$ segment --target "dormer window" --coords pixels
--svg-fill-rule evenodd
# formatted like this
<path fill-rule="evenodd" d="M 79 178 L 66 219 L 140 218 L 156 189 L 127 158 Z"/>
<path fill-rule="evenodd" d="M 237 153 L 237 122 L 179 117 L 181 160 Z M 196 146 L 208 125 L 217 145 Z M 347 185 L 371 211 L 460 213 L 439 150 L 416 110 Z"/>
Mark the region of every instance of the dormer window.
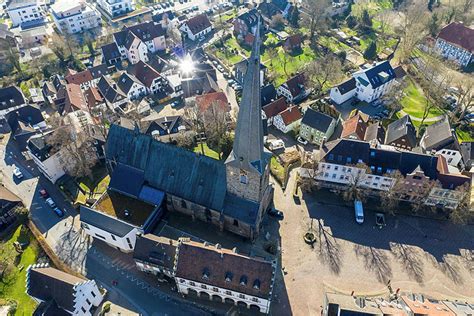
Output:
<path fill-rule="evenodd" d="M 231 282 L 232 280 L 233 274 L 230 272 L 226 272 L 225 277 L 225 281 L 227 282 Z"/>
<path fill-rule="evenodd" d="M 205 279 L 209 279 L 210 273 L 209 269 L 208 268 L 204 268 L 203 271 L 202 278 Z"/>
<path fill-rule="evenodd" d="M 253 288 L 259 290 L 260 286 L 260 281 L 259 279 L 255 279 L 254 283 L 253 284 Z"/>
<path fill-rule="evenodd" d="M 246 286 L 247 282 L 247 276 L 243 275 L 242 275 L 240 279 L 240 285 Z"/>

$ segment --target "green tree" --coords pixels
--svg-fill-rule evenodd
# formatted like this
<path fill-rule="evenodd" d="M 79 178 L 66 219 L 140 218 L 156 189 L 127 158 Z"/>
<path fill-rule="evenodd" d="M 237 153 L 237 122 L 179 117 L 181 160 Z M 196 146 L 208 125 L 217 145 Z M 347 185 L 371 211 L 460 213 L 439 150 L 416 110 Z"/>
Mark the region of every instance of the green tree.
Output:
<path fill-rule="evenodd" d="M 299 26 L 299 20 L 300 14 L 299 9 L 297 5 L 295 5 L 291 11 L 289 19 L 289 22 L 293 27 L 298 28 Z"/>
<path fill-rule="evenodd" d="M 433 13 L 433 14 L 430 21 L 428 26 L 431 36 L 436 36 L 438 33 L 440 25 L 439 17 L 438 17 L 437 13 Z"/>
<path fill-rule="evenodd" d="M 364 52 L 363 57 L 367 60 L 374 60 L 377 54 L 377 49 L 375 40 L 369 43 L 369 44 Z"/>
<path fill-rule="evenodd" d="M 364 9 L 362 13 L 361 22 L 361 26 L 367 31 L 371 29 L 372 27 L 372 19 L 367 9 Z"/>
<path fill-rule="evenodd" d="M 357 25 L 357 20 L 353 15 L 349 15 L 346 20 L 347 26 L 352 29 L 356 27 Z"/>

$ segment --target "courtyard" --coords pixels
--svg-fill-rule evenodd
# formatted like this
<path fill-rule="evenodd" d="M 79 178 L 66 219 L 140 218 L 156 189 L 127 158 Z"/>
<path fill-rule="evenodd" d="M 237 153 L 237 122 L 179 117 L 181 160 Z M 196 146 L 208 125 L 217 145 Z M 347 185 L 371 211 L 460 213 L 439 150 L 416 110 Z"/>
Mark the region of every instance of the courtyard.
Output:
<path fill-rule="evenodd" d="M 380 229 L 375 224 L 375 215 L 369 210 L 365 210 L 365 221 L 361 226 L 355 222 L 352 208 L 341 206 L 335 196 L 333 203 L 329 201 L 322 202 L 312 194 L 304 194 L 300 204 L 295 204 L 292 195 L 295 175 L 294 171 L 285 193 L 279 187 L 275 188 L 275 207 L 285 214 L 285 219 L 280 223 L 279 230 L 281 242 L 283 280 L 277 280 L 273 307 L 273 315 L 319 315 L 323 304 L 323 293 L 327 291 L 348 294 L 354 291 L 355 295 L 380 296 L 388 297 L 389 291 L 387 285 L 389 281 L 393 290 L 399 289 L 403 292 L 420 292 L 433 297 L 465 300 L 474 297 L 474 265 L 473 252 L 474 226 L 457 226 L 451 223 L 410 216 L 386 216 L 386 226 Z M 304 243 L 303 236 L 310 228 L 313 218 L 313 230 L 317 237 L 317 242 L 312 247 Z"/>

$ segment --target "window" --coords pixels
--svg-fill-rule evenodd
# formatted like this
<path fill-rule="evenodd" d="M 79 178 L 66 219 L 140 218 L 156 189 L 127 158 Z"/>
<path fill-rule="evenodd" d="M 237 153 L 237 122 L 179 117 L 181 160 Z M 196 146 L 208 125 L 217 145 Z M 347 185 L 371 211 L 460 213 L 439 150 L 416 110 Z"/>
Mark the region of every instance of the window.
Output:
<path fill-rule="evenodd" d="M 225 281 L 227 282 L 231 282 L 232 280 L 233 274 L 230 272 L 226 272 L 225 277 Z"/>
<path fill-rule="evenodd" d="M 336 178 L 336 174 L 332 174 L 332 178 L 335 179 Z"/>
<path fill-rule="evenodd" d="M 216 292 L 220 291 L 219 290 L 217 287 L 213 287 L 213 291 Z"/>
<path fill-rule="evenodd" d="M 128 237 L 126 238 L 129 248 L 132 249 L 133 249 L 133 247 L 129 238 Z"/>
<path fill-rule="evenodd" d="M 244 287 L 247 283 L 247 277 L 248 276 L 242 275 L 240 279 L 240 285 L 244 285 Z"/>
<path fill-rule="evenodd" d="M 260 287 L 260 283 L 259 279 L 256 279 L 253 284 L 253 288 L 258 290 Z"/>
<path fill-rule="evenodd" d="M 203 271 L 202 278 L 205 279 L 209 279 L 210 273 L 209 269 L 208 268 L 204 268 Z"/>
<path fill-rule="evenodd" d="M 375 157 L 375 153 L 376 155 L 375 151 L 371 151 L 370 154 L 371 157 Z"/>
<path fill-rule="evenodd" d="M 180 283 L 184 283 L 186 281 L 184 279 L 180 279 L 179 281 Z"/>
<path fill-rule="evenodd" d="M 89 299 L 86 298 L 86 303 L 89 305 L 91 305 L 91 301 L 90 303 Z"/>
<path fill-rule="evenodd" d="M 207 286 L 203 284 L 202 283 L 201 288 L 206 289 L 207 289 Z"/>
<path fill-rule="evenodd" d="M 236 219 L 233 220 L 233 225 L 237 227 L 239 226 L 238 220 Z"/>
<path fill-rule="evenodd" d="M 339 162 L 343 160 L 343 159 L 342 155 L 338 155 L 337 158 L 337 159 Z"/>
<path fill-rule="evenodd" d="M 252 301 L 255 302 L 259 302 L 258 298 L 254 298 L 256 297 L 252 298 Z"/>
<path fill-rule="evenodd" d="M 239 294 L 239 298 L 245 299 L 245 295 L 243 294 Z"/>
<path fill-rule="evenodd" d="M 86 229 L 90 229 L 88 225 L 89 224 L 83 223 L 81 223 L 81 228 Z"/>
<path fill-rule="evenodd" d="M 351 163 L 352 159 L 351 157 L 347 157 L 346 159 L 346 163 Z"/>
<path fill-rule="evenodd" d="M 245 184 L 249 183 L 248 182 L 248 176 L 246 171 L 242 169 L 240 169 L 240 183 Z"/>
<path fill-rule="evenodd" d="M 96 233 L 95 232 L 95 236 L 100 238 L 104 240 L 105 240 L 107 239 L 103 236 Z"/>
<path fill-rule="evenodd" d="M 111 235 L 112 240 L 116 241 L 116 237 L 112 234 Z"/>
<path fill-rule="evenodd" d="M 329 154 L 328 160 L 334 160 L 334 155 L 333 154 Z"/>
<path fill-rule="evenodd" d="M 93 291 L 92 292 L 91 290 L 91 294 L 95 299 L 96 295 Z"/>
<path fill-rule="evenodd" d="M 86 309 L 85 311 L 84 307 L 81 307 L 82 312 L 85 313 L 86 313 Z"/>
<path fill-rule="evenodd" d="M 226 291 L 225 294 L 231 296 L 232 296 L 232 292 L 230 291 Z"/>
<path fill-rule="evenodd" d="M 195 282 L 191 281 L 190 280 L 189 285 L 194 286 L 195 286 Z"/>
<path fill-rule="evenodd" d="M 339 167 L 337 165 L 336 167 L 335 165 L 334 170 L 337 171 Z"/>
<path fill-rule="evenodd" d="M 382 172 L 382 167 L 377 167 L 377 172 L 380 173 Z"/>

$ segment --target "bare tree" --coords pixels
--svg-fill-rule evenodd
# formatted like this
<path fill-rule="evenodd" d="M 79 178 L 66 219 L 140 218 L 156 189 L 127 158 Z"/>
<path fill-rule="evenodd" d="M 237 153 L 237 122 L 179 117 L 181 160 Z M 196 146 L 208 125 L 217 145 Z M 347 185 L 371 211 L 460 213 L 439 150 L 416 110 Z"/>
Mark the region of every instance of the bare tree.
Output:
<path fill-rule="evenodd" d="M 345 201 L 353 201 L 358 200 L 363 202 L 367 200 L 368 194 L 368 190 L 364 186 L 363 182 L 365 179 L 367 174 L 371 174 L 371 169 L 367 165 L 363 163 L 359 163 L 352 167 L 355 168 L 354 172 L 348 172 L 347 174 L 349 177 L 349 182 L 346 188 L 342 191 L 342 196 Z"/>
<path fill-rule="evenodd" d="M 270 24 L 272 28 L 277 30 L 281 30 L 284 28 L 285 24 L 285 20 L 281 14 L 277 14 L 272 17 L 271 22 Z"/>
<path fill-rule="evenodd" d="M 451 211 L 448 216 L 451 221 L 458 224 L 465 224 L 469 222 L 469 221 L 473 219 L 472 208 L 470 199 L 471 191 L 469 182 L 464 184 L 464 185 L 460 186 L 455 189 L 457 195 L 459 195 L 459 202 L 456 208 Z"/>
<path fill-rule="evenodd" d="M 454 122 L 457 123 L 462 120 L 463 120 L 466 115 L 474 109 L 474 79 L 470 78 L 465 79 L 467 80 L 458 81 L 455 85 L 457 91 L 455 94 L 457 98 L 457 106 L 454 112 L 451 112 L 454 118 Z"/>
<path fill-rule="evenodd" d="M 401 173 L 397 169 L 396 171 L 386 176 L 388 176 L 394 180 L 393 185 L 390 189 L 385 191 L 381 191 L 380 194 L 381 205 L 392 214 L 394 214 L 394 212 L 397 208 L 401 199 L 402 199 L 405 192 L 405 179 Z"/>
<path fill-rule="evenodd" d="M 381 98 L 384 102 L 384 106 L 393 113 L 396 112 L 400 111 L 402 108 L 401 100 L 403 99 L 405 93 L 405 89 L 408 85 L 407 80 L 402 80 L 396 85 L 391 87 L 389 91 L 382 96 Z"/>
<path fill-rule="evenodd" d="M 343 77 L 342 69 L 342 65 L 340 60 L 332 55 L 326 55 L 321 58 L 315 60 L 304 66 L 304 72 L 313 88 L 314 93 L 318 96 L 322 94 L 327 87 L 327 84 L 331 84 L 336 83 Z"/>
<path fill-rule="evenodd" d="M 314 41 L 316 32 L 324 30 L 328 27 L 326 21 L 328 15 L 328 11 L 331 6 L 331 2 L 328 0 L 303 0 L 302 5 L 302 12 L 303 24 L 309 27 L 310 34 L 309 38 L 312 44 Z"/>

